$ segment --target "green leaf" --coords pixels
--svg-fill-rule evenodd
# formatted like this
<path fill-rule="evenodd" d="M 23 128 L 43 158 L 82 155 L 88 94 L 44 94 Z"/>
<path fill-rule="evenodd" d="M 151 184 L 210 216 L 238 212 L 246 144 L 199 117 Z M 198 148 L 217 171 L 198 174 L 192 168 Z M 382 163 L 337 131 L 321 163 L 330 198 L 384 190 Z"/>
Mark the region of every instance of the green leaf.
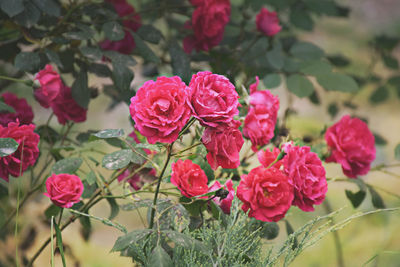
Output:
<path fill-rule="evenodd" d="M 129 211 L 136 210 L 136 209 L 145 207 L 148 208 L 152 206 L 153 204 L 153 200 L 147 199 L 142 199 L 144 200 L 135 201 L 135 202 L 122 205 L 119 207 L 124 211 Z"/>
<path fill-rule="evenodd" d="M 14 64 L 16 68 L 22 71 L 26 71 L 31 72 L 35 71 L 39 68 L 40 64 L 40 58 L 37 52 L 22 52 L 17 55 L 15 59 Z"/>
<path fill-rule="evenodd" d="M 385 206 L 384 202 L 382 198 L 379 194 L 379 193 L 375 191 L 373 187 L 368 185 L 369 186 L 367 186 L 371 194 L 372 202 L 372 203 L 375 208 L 381 209 L 385 208 Z"/>
<path fill-rule="evenodd" d="M 307 31 L 311 31 L 313 29 L 314 25 L 314 23 L 309 13 L 308 13 L 304 10 L 294 8 L 291 10 L 290 17 L 290 22 L 295 26 L 299 28 Z"/>
<path fill-rule="evenodd" d="M 88 79 L 86 70 L 82 68 L 78 75 L 78 76 L 72 85 L 71 89 L 71 93 L 73 98 L 76 102 L 77 104 L 83 108 L 87 109 L 90 99 L 90 91 L 88 87 Z"/>
<path fill-rule="evenodd" d="M 49 126 L 45 125 L 40 125 L 42 126 L 37 127 L 35 131 L 35 132 L 39 134 L 40 136 L 41 141 L 43 140 L 49 143 L 54 143 L 58 140 L 60 140 L 61 136 L 58 134 L 59 133 Z"/>
<path fill-rule="evenodd" d="M 145 266 L 152 267 L 173 267 L 174 265 L 170 257 L 164 250 L 164 249 L 159 245 L 155 247 L 150 256 L 150 258 L 149 263 Z"/>
<path fill-rule="evenodd" d="M 113 198 L 106 198 L 106 199 L 110 206 L 111 210 L 110 214 L 108 219 L 111 220 L 113 219 L 118 215 L 119 211 L 119 207 L 115 199 Z"/>
<path fill-rule="evenodd" d="M 329 103 L 328 110 L 329 115 L 330 113 L 331 118 L 334 118 L 337 114 L 339 110 L 338 105 L 337 107 L 337 103 L 331 103 L 330 105 Z"/>
<path fill-rule="evenodd" d="M 152 50 L 147 45 L 141 38 L 139 35 L 133 32 L 130 32 L 133 34 L 136 46 L 134 50 L 136 52 L 143 57 L 144 60 L 158 64 L 160 61 L 160 60 Z"/>
<path fill-rule="evenodd" d="M 51 204 L 45 211 L 44 213 L 47 219 L 50 219 L 53 215 L 54 217 L 59 214 L 62 209 L 61 207 L 56 206 L 53 204 Z"/>
<path fill-rule="evenodd" d="M 208 251 L 207 247 L 206 247 L 199 241 L 195 239 L 194 239 L 187 235 L 182 233 L 170 230 L 164 230 L 163 233 L 167 235 L 167 237 L 171 239 L 175 244 L 183 247 L 187 249 L 193 249 L 193 248 L 198 251 L 205 253 L 209 252 Z"/>
<path fill-rule="evenodd" d="M 400 161 L 400 144 L 399 144 L 395 147 L 394 151 L 395 159 Z"/>
<path fill-rule="evenodd" d="M 32 0 L 35 5 L 44 12 L 49 15 L 57 17 L 61 15 L 61 7 L 59 3 L 57 1 L 53 0 Z"/>
<path fill-rule="evenodd" d="M 365 198 L 366 196 L 366 192 L 362 190 L 357 191 L 359 192 L 353 193 L 353 192 L 349 190 L 345 190 L 346 197 L 350 200 L 351 203 L 354 208 L 358 208 L 361 204 Z"/>
<path fill-rule="evenodd" d="M 4 0 L 0 2 L 0 8 L 10 17 L 12 17 L 20 13 L 24 10 L 23 0 Z"/>
<path fill-rule="evenodd" d="M 272 73 L 274 74 L 269 74 L 264 77 L 263 82 L 265 86 L 269 89 L 278 87 L 281 83 L 282 82 L 281 78 L 282 77 L 278 74 Z"/>
<path fill-rule="evenodd" d="M 188 56 L 178 44 L 175 41 L 169 44 L 169 51 L 171 58 L 171 64 L 173 72 L 173 74 L 179 76 L 185 83 L 189 83 L 191 76 L 192 72 L 191 71 L 190 60 Z"/>
<path fill-rule="evenodd" d="M 18 149 L 19 145 L 14 139 L 10 138 L 0 138 L 0 157 L 5 157 L 12 154 Z"/>
<path fill-rule="evenodd" d="M 126 166 L 131 162 L 132 154 L 133 152 L 129 149 L 124 149 L 119 151 L 118 151 L 108 154 L 104 156 L 102 162 L 102 166 L 106 168 L 111 170 L 115 170 L 120 169 Z"/>
<path fill-rule="evenodd" d="M 170 209 L 169 214 L 170 212 L 169 217 L 171 221 L 171 225 L 173 229 L 179 232 L 181 232 L 186 229 L 189 225 L 190 222 L 189 215 L 188 211 L 180 204 L 176 204 Z"/>
<path fill-rule="evenodd" d="M 113 68 L 112 77 L 115 86 L 120 92 L 125 90 L 129 90 L 130 88 L 131 83 L 134 77 L 134 75 L 132 71 L 124 65 L 113 63 Z"/>
<path fill-rule="evenodd" d="M 287 79 L 287 86 L 290 92 L 294 93 L 297 96 L 301 98 L 301 97 L 305 97 L 309 96 L 314 92 L 314 88 L 311 82 L 305 77 L 301 75 L 297 74 L 292 74 L 294 75 L 290 75 Z"/>
<path fill-rule="evenodd" d="M 399 65 L 397 59 L 389 55 L 383 55 L 382 58 L 385 65 L 387 67 L 391 69 L 397 70 L 399 67 Z"/>
<path fill-rule="evenodd" d="M 305 60 L 315 60 L 321 58 L 324 54 L 323 50 L 317 46 L 311 43 L 307 42 L 297 42 L 291 47 L 290 52 L 292 55 L 300 59 Z"/>
<path fill-rule="evenodd" d="M 29 2 L 25 2 L 25 7 L 22 13 L 20 13 L 14 18 L 17 23 L 27 28 L 30 28 L 38 22 L 41 16 L 41 12 L 39 10 L 32 2 L 28 1 Z M 14 0 L 10 0 L 8 1 L 12 1 Z"/>
<path fill-rule="evenodd" d="M 66 267 L 66 263 L 64 254 L 63 245 L 61 230 L 60 229 L 56 222 L 54 222 L 54 226 L 56 233 L 56 242 L 59 249 L 60 254 L 62 259 L 63 267 Z"/>
<path fill-rule="evenodd" d="M 343 74 L 337 73 L 331 73 L 327 74 L 319 75 L 316 77 L 319 84 L 327 90 L 330 91 L 338 91 L 352 93 L 357 92 L 359 89 L 358 85 L 354 79 L 349 76 Z"/>
<path fill-rule="evenodd" d="M 328 62 L 319 60 L 315 60 L 317 61 L 306 61 L 301 63 L 300 66 L 300 72 L 301 72 L 307 75 L 311 75 L 314 76 L 324 74 L 331 73 L 332 69 L 332 67 Z"/>
<path fill-rule="evenodd" d="M 74 174 L 79 168 L 82 164 L 83 162 L 82 158 L 67 158 L 56 162 L 53 166 L 52 169 L 52 173 L 57 174 L 66 173 L 70 174 Z"/>
<path fill-rule="evenodd" d="M 379 134 L 377 133 L 373 133 L 375 139 L 375 143 L 376 145 L 380 145 L 382 146 L 387 145 L 387 142 L 385 138 Z"/>
<path fill-rule="evenodd" d="M 262 227 L 261 234 L 262 232 L 262 237 L 267 239 L 270 240 L 274 239 L 278 236 L 279 232 L 279 227 L 277 223 L 273 222 L 262 222 Z"/>
<path fill-rule="evenodd" d="M 87 198 L 91 198 L 98 187 L 97 183 L 89 184 L 88 181 L 84 180 L 83 182 L 84 188 L 84 190 L 82 194 L 82 198 L 86 199 Z"/>
<path fill-rule="evenodd" d="M 137 63 L 133 57 L 129 55 L 122 54 L 115 51 L 103 51 L 104 55 L 109 58 L 112 62 L 112 63 L 121 65 L 134 66 L 137 64 Z"/>
<path fill-rule="evenodd" d="M 337 55 L 328 56 L 327 59 L 328 59 L 330 63 L 337 67 L 345 67 L 349 65 L 350 63 L 349 59 L 339 54 Z"/>
<path fill-rule="evenodd" d="M 85 181 L 90 185 L 94 185 L 92 184 L 96 183 L 97 179 L 96 178 L 96 174 L 92 171 L 91 170 L 85 178 Z"/>
<path fill-rule="evenodd" d="M 280 46 L 279 45 L 275 45 L 272 50 L 266 53 L 266 57 L 269 64 L 275 69 L 280 70 L 284 65 L 284 57 Z"/>
<path fill-rule="evenodd" d="M 107 65 L 103 64 L 91 63 L 88 68 L 88 72 L 93 73 L 100 77 L 105 77 L 107 78 L 112 76 L 112 72 L 110 70 Z"/>
<path fill-rule="evenodd" d="M 52 50 L 48 49 L 45 49 L 45 51 L 46 55 L 50 62 L 54 62 L 58 67 L 62 68 L 63 66 L 63 65 L 58 54 Z"/>
<path fill-rule="evenodd" d="M 5 103 L 4 103 L 2 98 L 0 98 L 0 112 L 5 112 L 14 113 L 16 112 L 14 108 Z"/>
<path fill-rule="evenodd" d="M 103 24 L 102 29 L 102 30 L 105 34 L 106 38 L 112 41 L 119 41 L 123 39 L 125 35 L 124 29 L 123 28 L 118 22 L 114 21 L 110 21 Z"/>
<path fill-rule="evenodd" d="M 285 220 L 286 231 L 288 236 L 289 236 L 294 233 L 293 227 L 291 225 L 288 220 Z M 296 237 L 297 236 L 294 236 L 292 249 L 294 250 L 295 249 L 298 247 L 298 241 Z"/>
<path fill-rule="evenodd" d="M 143 25 L 138 29 L 137 33 L 142 39 L 149 42 L 154 44 L 158 44 L 162 38 L 162 35 L 160 31 L 151 25 Z"/>
<path fill-rule="evenodd" d="M 80 51 L 85 57 L 94 61 L 100 60 L 101 59 L 103 54 L 101 50 L 97 47 L 89 47 L 85 46 L 83 47 L 79 47 Z"/>
<path fill-rule="evenodd" d="M 389 91 L 387 87 L 383 86 L 379 87 L 370 95 L 369 101 L 375 104 L 380 103 L 388 99 L 389 97 Z"/>
<path fill-rule="evenodd" d="M 99 138 L 103 139 L 110 138 L 114 138 L 123 136 L 125 134 L 123 129 L 107 129 L 98 132 L 94 134 L 93 135 Z"/>
<path fill-rule="evenodd" d="M 118 238 L 113 247 L 111 251 L 112 252 L 118 251 L 122 251 L 129 247 L 130 245 L 139 241 L 143 239 L 147 236 L 153 232 L 153 230 L 151 229 L 141 229 L 139 230 L 135 230 L 125 235 Z"/>

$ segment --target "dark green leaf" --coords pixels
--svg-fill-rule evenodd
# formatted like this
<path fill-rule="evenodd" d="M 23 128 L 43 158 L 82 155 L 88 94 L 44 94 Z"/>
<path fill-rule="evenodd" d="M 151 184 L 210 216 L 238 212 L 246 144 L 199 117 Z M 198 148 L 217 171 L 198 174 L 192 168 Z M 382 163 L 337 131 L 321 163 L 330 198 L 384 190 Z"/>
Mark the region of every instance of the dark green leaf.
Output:
<path fill-rule="evenodd" d="M 377 36 L 375 39 L 375 42 L 378 47 L 382 49 L 389 50 L 389 51 L 395 48 L 399 41 L 399 38 L 397 37 L 393 37 L 382 35 L 381 36 Z"/>
<path fill-rule="evenodd" d="M 199 241 L 195 239 L 194 239 L 187 235 L 182 233 L 170 230 L 164 230 L 163 233 L 165 233 L 167 236 L 169 238 L 177 245 L 181 246 L 187 249 L 193 249 L 193 248 L 198 251 L 205 253 L 209 252 L 208 251 L 207 247 L 206 247 Z"/>
<path fill-rule="evenodd" d="M 330 73 L 328 74 L 318 75 L 317 78 L 318 83 L 327 90 L 330 91 L 339 91 L 344 92 L 353 93 L 359 90 L 359 88 L 357 84 L 354 79 L 349 76 L 343 74 L 337 73 Z"/>
<path fill-rule="evenodd" d="M 123 150 L 118 151 L 105 155 L 103 158 L 102 162 L 102 166 L 106 168 L 111 170 L 115 170 L 120 169 L 126 166 L 131 162 L 132 154 L 133 152 L 129 149 L 125 149 Z"/>
<path fill-rule="evenodd" d="M 280 46 L 279 45 L 275 45 L 272 50 L 266 53 L 266 57 L 268 62 L 273 68 L 278 70 L 282 69 L 282 68 L 284 64 L 284 57 Z"/>
<path fill-rule="evenodd" d="M 60 16 L 61 12 L 61 7 L 57 0 L 32 0 L 35 5 L 40 9 L 47 14 L 51 16 L 55 16 L 56 17 Z"/>
<path fill-rule="evenodd" d="M 297 42 L 291 47 L 290 52 L 292 55 L 300 59 L 305 60 L 315 60 L 321 58 L 324 54 L 323 50 L 317 46 L 311 43 L 307 42 Z"/>
<path fill-rule="evenodd" d="M 44 140 L 49 143 L 54 143 L 58 140 L 60 140 L 61 136 L 52 128 L 46 125 L 42 125 L 38 127 L 37 127 L 35 131 L 40 135 L 41 140 Z"/>
<path fill-rule="evenodd" d="M 91 186 L 86 180 L 83 181 L 84 189 L 84 190 L 82 194 L 82 198 L 87 199 L 85 198 L 90 198 L 92 197 L 94 193 L 97 189 L 98 188 L 97 183 L 93 183 Z"/>
<path fill-rule="evenodd" d="M 23 0 L 2 0 L 0 3 L 0 8 L 10 17 L 12 17 L 20 13 L 24 10 Z"/>
<path fill-rule="evenodd" d="M 188 211 L 180 204 L 176 204 L 170 209 L 168 218 L 169 217 L 171 221 L 171 225 L 173 229 L 179 232 L 181 232 L 186 229 L 189 225 L 190 222 L 189 215 Z"/>
<path fill-rule="evenodd" d="M 17 23 L 27 28 L 30 28 L 38 22 L 42 13 L 39 10 L 32 2 L 28 1 L 29 2 L 25 2 L 25 8 L 22 13 L 20 13 L 14 18 Z M 15 1 L 13 0 L 8 0 L 11 1 Z"/>
<path fill-rule="evenodd" d="M 54 205 L 55 204 L 51 204 L 45 211 L 46 212 L 44 212 L 47 219 L 50 219 L 53 215 L 54 217 L 59 214 L 62 208 Z"/>
<path fill-rule="evenodd" d="M 388 99 L 389 97 L 389 91 L 386 86 L 382 86 L 378 88 L 370 95 L 369 101 L 376 104 L 379 103 L 380 103 Z"/>
<path fill-rule="evenodd" d="M 153 232 L 153 230 L 151 229 L 143 229 L 139 230 L 135 230 L 125 235 L 118 238 L 113 247 L 111 251 L 111 252 L 118 251 L 122 251 L 129 247 L 130 245 L 139 241 L 147 236 Z"/>
<path fill-rule="evenodd" d="M 103 64 L 91 63 L 88 68 L 88 72 L 94 73 L 95 74 L 100 77 L 111 77 L 112 73 L 108 67 L 106 66 L 108 65 Z"/>
<path fill-rule="evenodd" d="M 398 144 L 395 148 L 394 152 L 395 158 L 395 159 L 400 161 L 400 144 Z"/>
<path fill-rule="evenodd" d="M 332 64 L 337 67 L 344 67 L 349 65 L 350 63 L 349 59 L 341 55 L 331 55 L 333 56 L 328 56 L 327 58 L 331 64 Z"/>
<path fill-rule="evenodd" d="M 385 206 L 384 202 L 382 198 L 376 190 L 371 186 L 367 186 L 370 192 L 372 200 L 372 203 L 375 208 L 381 209 L 385 208 Z"/>
<path fill-rule="evenodd" d="M 16 57 L 14 63 L 15 67 L 20 70 L 25 71 L 32 72 L 37 71 L 40 65 L 40 58 L 37 52 L 20 52 Z"/>
<path fill-rule="evenodd" d="M 16 112 L 14 108 L 3 102 L 2 98 L 0 98 L 0 112 L 5 112 L 14 113 Z"/>
<path fill-rule="evenodd" d="M 61 230 L 60 229 L 56 222 L 54 222 L 54 226 L 56 233 L 56 240 L 57 246 L 59 249 L 60 254 L 62 259 L 63 267 L 66 267 L 66 263 L 64 254 L 63 245 Z"/>
<path fill-rule="evenodd" d="M 262 232 L 262 237 L 267 239 L 269 240 L 273 239 L 277 237 L 279 233 L 279 227 L 277 223 L 273 222 L 262 222 L 262 227 L 261 234 Z"/>
<path fill-rule="evenodd" d="M 373 133 L 375 140 L 375 144 L 377 145 L 381 145 L 383 146 L 387 144 L 387 142 L 385 138 L 379 134 L 375 133 Z"/>
<path fill-rule="evenodd" d="M 134 75 L 132 71 L 127 67 L 125 65 L 113 63 L 113 68 L 112 77 L 115 86 L 120 92 L 125 90 L 129 90 L 130 88 L 131 83 L 134 77 Z"/>
<path fill-rule="evenodd" d="M 188 56 L 183 50 L 177 43 L 178 42 L 171 42 L 169 46 L 169 51 L 171 58 L 171 65 L 173 70 L 173 74 L 179 76 L 185 83 L 189 83 L 189 82 L 191 78 L 191 71 L 190 60 Z"/>
<path fill-rule="evenodd" d="M 0 157 L 5 157 L 12 154 L 17 150 L 19 145 L 14 139 L 10 138 L 0 138 Z"/>
<path fill-rule="evenodd" d="M 155 247 L 151 254 L 149 258 L 150 259 L 148 264 L 145 266 L 152 267 L 173 267 L 174 265 L 170 257 L 164 250 L 160 245 L 159 245 Z"/>
<path fill-rule="evenodd" d="M 400 98 L 400 76 L 393 76 L 388 79 L 388 83 L 392 86 L 393 86 L 397 93 L 398 98 Z"/>
<path fill-rule="evenodd" d="M 112 63 L 120 65 L 135 66 L 137 63 L 133 57 L 129 55 L 122 54 L 115 51 L 104 51 L 104 55 L 109 58 L 112 62 Z"/>
<path fill-rule="evenodd" d="M 383 55 L 383 57 L 382 55 L 383 61 L 385 65 L 385 66 L 391 69 L 397 70 L 399 67 L 399 65 L 397 59 L 389 55 Z"/>
<path fill-rule="evenodd" d="M 110 21 L 103 24 L 102 29 L 106 36 L 106 38 L 112 41 L 119 41 L 123 39 L 125 35 L 124 29 L 123 28 L 118 22 L 114 21 Z"/>
<path fill-rule="evenodd" d="M 264 77 L 263 82 L 265 86 L 269 89 L 275 88 L 279 86 L 281 83 L 281 78 L 279 74 L 278 74 L 272 73 L 274 74 L 269 74 Z"/>
<path fill-rule="evenodd" d="M 100 60 L 102 57 L 102 51 L 97 47 L 90 47 L 84 46 L 79 48 L 81 52 L 85 57 L 94 61 Z"/>
<path fill-rule="evenodd" d="M 301 63 L 300 66 L 300 72 L 301 72 L 307 75 L 311 75 L 314 76 L 329 73 L 331 73 L 332 69 L 332 66 L 328 63 L 325 61 L 315 60 L 317 61 L 306 61 Z"/>
<path fill-rule="evenodd" d="M 329 103 L 328 110 L 329 115 L 330 113 L 331 118 L 334 118 L 337 114 L 339 110 L 337 104 L 338 103 L 331 103 L 330 105 Z"/>
<path fill-rule="evenodd" d="M 313 93 L 314 89 L 314 88 L 311 82 L 305 77 L 301 75 L 297 74 L 292 74 L 294 75 L 290 75 L 287 79 L 287 86 L 290 92 L 294 93 L 296 96 L 301 97 L 305 97 L 309 96 Z"/>
<path fill-rule="evenodd" d="M 308 13 L 304 10 L 294 8 L 291 10 L 290 17 L 290 22 L 295 26 L 299 28 L 307 31 L 311 31 L 313 29 L 314 25 L 314 23 L 309 13 Z"/>
<path fill-rule="evenodd" d="M 106 198 L 106 199 L 110 206 L 111 210 L 110 215 L 108 219 L 111 220 L 113 219 L 118 215 L 119 211 L 119 207 L 115 199 L 113 198 Z"/>
<path fill-rule="evenodd" d="M 71 90 L 72 97 L 73 97 L 77 104 L 83 108 L 87 109 L 90 99 L 90 91 L 88 87 L 88 79 L 86 70 L 82 68 L 78 75 L 78 76 L 72 85 Z"/>
<path fill-rule="evenodd" d="M 84 161 L 80 158 L 67 158 L 56 162 L 52 168 L 52 173 L 57 174 L 66 173 L 70 174 L 74 174 L 79 168 L 83 162 Z"/>
<path fill-rule="evenodd" d="M 158 44 L 162 38 L 162 35 L 160 31 L 151 25 L 143 25 L 138 29 L 137 33 L 142 39 L 151 43 Z"/>
<path fill-rule="evenodd" d="M 139 35 L 133 32 L 131 33 L 133 34 L 136 46 L 134 51 L 144 58 L 144 60 L 158 64 L 160 61 L 160 60 L 147 44 L 143 41 Z"/>
<path fill-rule="evenodd" d="M 62 68 L 63 66 L 63 65 L 58 54 L 52 50 L 48 49 L 45 50 L 46 55 L 50 62 L 54 62 L 58 67 Z"/>
<path fill-rule="evenodd" d="M 120 137 L 124 135 L 124 130 L 122 129 L 107 129 L 98 132 L 94 134 L 93 135 L 99 138 L 105 139 L 107 138 L 111 138 Z"/>
<path fill-rule="evenodd" d="M 285 220 L 286 231 L 288 236 L 289 236 L 294 233 L 294 232 L 293 228 L 289 222 L 290 221 Z M 293 243 L 292 248 L 293 250 L 297 248 L 298 246 L 298 242 L 296 237 L 294 236 L 292 241 Z"/>
<path fill-rule="evenodd" d="M 353 192 L 349 190 L 345 190 L 346 197 L 349 199 L 351 203 L 354 208 L 358 208 L 361 204 L 365 198 L 366 194 L 366 192 L 362 190 L 357 191 L 359 192 L 353 193 Z"/>
<path fill-rule="evenodd" d="M 80 223 L 82 226 L 82 228 L 81 233 L 85 241 L 88 241 L 92 232 L 92 227 L 91 222 L 89 217 L 84 216 L 80 216 L 79 219 Z"/>

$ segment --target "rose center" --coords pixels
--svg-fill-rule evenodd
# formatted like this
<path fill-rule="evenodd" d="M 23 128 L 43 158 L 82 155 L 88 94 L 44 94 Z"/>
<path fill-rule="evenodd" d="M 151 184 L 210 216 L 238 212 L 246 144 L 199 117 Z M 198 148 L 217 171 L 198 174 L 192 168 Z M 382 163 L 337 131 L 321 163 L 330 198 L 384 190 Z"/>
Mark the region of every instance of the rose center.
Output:
<path fill-rule="evenodd" d="M 165 112 L 169 109 L 170 106 L 170 102 L 168 100 L 164 99 L 159 99 L 154 103 L 160 111 Z"/>

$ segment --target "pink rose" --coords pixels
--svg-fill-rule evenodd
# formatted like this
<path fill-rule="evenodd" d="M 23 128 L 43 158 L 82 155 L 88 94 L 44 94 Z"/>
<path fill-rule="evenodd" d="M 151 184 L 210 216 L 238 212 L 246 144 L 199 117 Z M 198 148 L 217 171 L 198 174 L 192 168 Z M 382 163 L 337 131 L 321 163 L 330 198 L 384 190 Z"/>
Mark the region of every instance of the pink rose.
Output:
<path fill-rule="evenodd" d="M 46 183 L 46 187 L 47 193 L 44 193 L 44 195 L 50 198 L 54 205 L 64 208 L 71 208 L 74 204 L 79 202 L 84 189 L 84 187 L 81 180 L 78 176 L 69 174 L 53 174 L 47 178 Z"/>
<path fill-rule="evenodd" d="M 68 86 L 63 86 L 61 91 L 59 95 L 50 105 L 53 111 L 57 118 L 59 123 L 64 125 L 67 121 L 82 122 L 86 120 L 86 116 L 87 110 L 78 105 L 72 96 L 71 92 L 71 88 L 67 87 Z"/>
<path fill-rule="evenodd" d="M 248 175 L 243 175 L 237 190 L 237 196 L 243 203 L 242 210 L 247 212 L 250 208 L 249 217 L 254 217 L 255 219 L 267 222 L 278 221 L 283 218 L 290 207 L 294 198 L 293 191 L 293 187 L 291 184 L 290 178 L 286 176 L 283 172 L 275 168 L 265 168 L 261 166 L 251 170 Z"/>
<path fill-rule="evenodd" d="M 192 0 L 191 3 L 197 7 L 192 14 L 191 24 L 189 28 L 193 29 L 194 35 L 189 36 L 184 39 L 184 49 L 186 53 L 191 53 L 192 49 L 207 51 L 216 46 L 222 41 L 226 24 L 229 22 L 231 9 L 230 2 L 229 0 L 206 0 L 202 1 L 198 0 Z"/>
<path fill-rule="evenodd" d="M 100 47 L 104 50 L 109 50 L 118 51 L 119 53 L 126 54 L 131 54 L 135 47 L 135 43 L 134 39 L 132 35 L 129 31 L 125 31 L 125 34 L 123 39 L 118 41 L 105 40 L 100 43 Z"/>
<path fill-rule="evenodd" d="M 256 21 L 257 29 L 261 32 L 267 36 L 273 36 L 279 32 L 281 31 L 281 27 L 279 24 L 279 19 L 276 12 L 271 12 L 267 9 L 266 8 L 262 8 L 256 17 Z"/>
<path fill-rule="evenodd" d="M 180 132 L 192 114 L 190 106 L 190 90 L 178 76 L 170 77 L 158 77 L 156 81 L 147 81 L 140 87 L 135 96 L 131 98 L 130 111 L 132 118 L 135 122 L 135 127 L 142 135 L 147 137 L 148 142 L 152 144 L 156 142 L 172 143 L 177 139 Z"/>
<path fill-rule="evenodd" d="M 263 167 L 267 168 L 276 160 L 279 155 L 281 151 L 278 148 L 274 147 L 272 151 L 268 149 L 264 150 L 266 151 L 261 150 L 257 152 L 257 156 L 259 161 L 262 165 Z M 275 164 L 270 167 L 273 167 L 279 169 L 282 164 L 282 161 L 280 160 L 275 163 Z"/>
<path fill-rule="evenodd" d="M 231 125 L 222 125 L 216 128 L 211 127 L 207 127 L 204 132 L 201 140 L 208 152 L 207 157 L 208 162 L 213 170 L 216 170 L 220 166 L 223 168 L 232 169 L 237 168 L 240 164 L 239 153 L 244 143 L 244 141 L 241 132 L 237 129 L 240 125 L 240 121 L 232 121 Z"/>
<path fill-rule="evenodd" d="M 132 169 L 134 170 L 127 169 L 120 175 L 117 178 L 119 182 L 125 181 L 129 183 L 132 188 L 137 191 L 138 190 L 143 186 L 143 182 L 142 182 L 139 174 L 137 173 L 132 176 L 131 174 L 133 170 L 134 171 L 136 170 Z M 131 178 L 128 178 L 129 177 Z"/>
<path fill-rule="evenodd" d="M 183 161 L 179 159 L 177 162 L 172 164 L 171 183 L 178 187 L 182 194 L 183 195 L 189 198 L 200 195 L 208 193 L 208 184 L 207 186 L 208 179 L 204 171 L 200 167 L 199 165 L 195 164 L 189 159 Z"/>
<path fill-rule="evenodd" d="M 59 74 L 54 70 L 51 65 L 47 64 L 44 69 L 38 72 L 35 77 L 35 80 L 38 80 L 40 84 L 40 88 L 39 88 L 34 91 L 34 95 L 36 99 L 44 108 L 48 108 L 50 105 L 60 93 L 63 87 L 63 83 L 61 79 Z"/>
<path fill-rule="evenodd" d="M 239 97 L 233 84 L 225 77 L 221 75 L 213 74 L 207 70 L 193 75 L 189 85 L 192 92 L 192 96 L 191 100 L 194 116 L 200 121 L 203 126 L 217 127 L 222 123 L 227 124 L 233 121 L 233 117 L 238 114 L 238 108 L 239 104 L 238 99 Z"/>
<path fill-rule="evenodd" d="M 215 203 L 216 205 L 220 206 L 221 210 L 226 214 L 230 214 L 231 207 L 232 203 L 235 193 L 235 191 L 233 187 L 233 183 L 231 179 L 228 179 L 223 187 L 218 180 L 209 188 L 209 192 L 216 191 L 222 187 L 229 192 L 226 198 L 222 199 L 219 198 L 221 197 L 216 197 L 212 199 Z"/>
<path fill-rule="evenodd" d="M 320 159 L 318 157 L 316 153 L 310 151 L 310 147 L 306 146 L 301 147 L 289 145 L 285 148 L 285 152 L 287 153 L 283 159 L 284 171 L 291 181 L 294 187 L 294 196 L 293 205 L 297 206 L 304 211 L 314 211 L 313 205 L 319 205 L 324 201 L 327 190 L 327 183 L 325 175 L 325 170 Z"/>
<path fill-rule="evenodd" d="M 0 123 L 3 127 L 7 127 L 9 122 L 15 122 L 18 120 L 20 124 L 31 124 L 34 116 L 33 111 L 31 107 L 24 98 L 18 98 L 15 94 L 8 92 L 1 94 L 0 98 L 3 98 L 4 103 L 14 108 L 15 112 L 0 111 Z"/>
<path fill-rule="evenodd" d="M 11 138 L 15 140 L 19 145 L 18 149 L 12 154 L 8 156 L 0 158 L 0 178 L 1 178 L 8 182 L 10 175 L 17 177 L 21 176 L 25 172 L 29 166 L 33 166 L 35 163 L 39 155 L 38 143 L 40 138 L 38 134 L 34 133 L 35 125 L 32 124 L 28 125 L 23 125 L 19 126 L 19 123 L 10 122 L 7 127 L 2 127 L 0 124 L 0 138 Z"/>
<path fill-rule="evenodd" d="M 326 160 L 326 162 L 336 162 L 341 164 L 345 175 L 351 178 L 355 178 L 359 175 L 364 175 L 368 173 L 371 164 L 376 157 L 375 140 L 373 135 L 365 122 L 357 118 L 352 118 L 348 115 L 345 115 L 340 121 L 328 128 L 325 134 L 325 139 L 331 151 L 331 155 Z"/>

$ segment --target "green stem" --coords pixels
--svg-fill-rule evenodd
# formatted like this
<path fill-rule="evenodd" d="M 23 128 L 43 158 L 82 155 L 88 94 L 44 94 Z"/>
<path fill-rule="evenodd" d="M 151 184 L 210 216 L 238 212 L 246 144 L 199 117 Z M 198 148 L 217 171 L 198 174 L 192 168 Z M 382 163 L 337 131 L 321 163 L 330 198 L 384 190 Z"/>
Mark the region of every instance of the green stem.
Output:
<path fill-rule="evenodd" d="M 16 82 L 27 84 L 27 85 L 32 84 L 32 81 L 28 80 L 23 80 L 10 77 L 0 75 L 0 79 L 7 80 L 11 81 Z"/>
<path fill-rule="evenodd" d="M 156 208 L 157 200 L 160 188 L 160 183 L 161 185 L 162 178 L 170 160 L 173 143 L 171 143 L 168 147 L 168 152 L 167 159 L 161 172 L 158 178 L 158 180 L 156 190 L 154 195 L 153 204 L 151 212 L 150 223 L 149 228 L 152 229 L 154 224 L 154 219 Z"/>
<path fill-rule="evenodd" d="M 176 156 L 181 154 L 182 153 L 192 149 L 193 148 L 198 146 L 202 144 L 202 142 L 197 142 L 199 143 L 196 143 L 187 148 L 180 151 L 171 155 L 172 156 Z"/>
<path fill-rule="evenodd" d="M 339 267 L 343 267 L 345 266 L 344 262 L 342 246 L 340 240 L 340 238 L 337 230 L 332 232 L 333 235 L 336 252 L 337 266 Z M 329 214 L 333 212 L 332 208 L 327 198 L 326 200 L 323 202 L 323 205 L 327 214 Z M 330 223 L 332 226 L 336 225 L 332 217 Z"/>

